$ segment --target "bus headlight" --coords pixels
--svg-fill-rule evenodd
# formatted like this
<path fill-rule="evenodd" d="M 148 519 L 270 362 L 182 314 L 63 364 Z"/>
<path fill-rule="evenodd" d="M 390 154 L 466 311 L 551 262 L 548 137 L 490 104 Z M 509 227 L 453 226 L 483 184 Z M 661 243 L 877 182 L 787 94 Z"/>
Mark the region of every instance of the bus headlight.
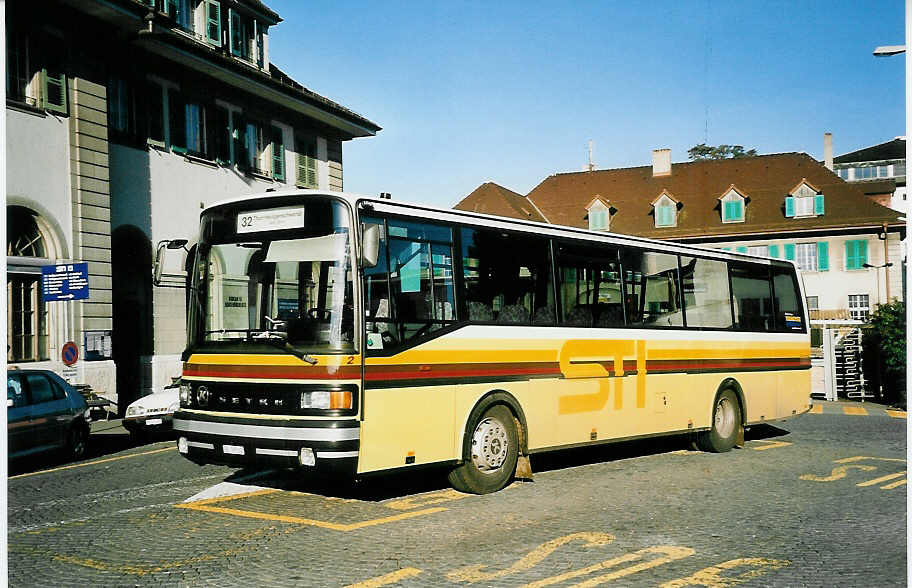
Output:
<path fill-rule="evenodd" d="M 192 389 L 190 383 L 182 383 L 180 387 L 179 397 L 181 406 L 189 406 L 192 402 Z"/>
<path fill-rule="evenodd" d="M 300 409 L 317 409 L 322 410 L 351 409 L 353 396 L 351 391 L 314 390 L 312 391 L 301 392 L 300 401 Z"/>

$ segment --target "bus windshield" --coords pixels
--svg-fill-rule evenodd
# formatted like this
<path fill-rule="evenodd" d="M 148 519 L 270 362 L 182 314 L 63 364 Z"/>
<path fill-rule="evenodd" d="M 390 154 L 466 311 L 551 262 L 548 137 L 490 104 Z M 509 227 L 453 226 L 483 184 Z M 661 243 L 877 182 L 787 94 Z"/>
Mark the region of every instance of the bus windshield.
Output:
<path fill-rule="evenodd" d="M 354 350 L 353 297 L 349 212 L 341 202 L 324 199 L 271 208 L 241 210 L 237 207 L 221 207 L 204 215 L 194 277 L 192 320 L 196 327 L 190 338 L 194 344 L 244 347 L 265 345 L 282 348 L 288 345 L 303 352 L 350 353 Z"/>

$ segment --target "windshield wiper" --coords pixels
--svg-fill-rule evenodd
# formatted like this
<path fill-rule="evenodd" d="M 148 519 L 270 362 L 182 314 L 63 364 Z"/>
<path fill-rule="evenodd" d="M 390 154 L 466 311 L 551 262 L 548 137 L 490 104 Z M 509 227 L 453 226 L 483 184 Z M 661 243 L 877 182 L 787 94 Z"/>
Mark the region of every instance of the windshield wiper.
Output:
<path fill-rule="evenodd" d="M 318 361 L 305 352 L 300 352 L 289 344 L 286 339 L 279 336 L 277 337 L 264 337 L 258 340 L 263 342 L 270 346 L 295 356 L 311 365 L 316 365 Z"/>

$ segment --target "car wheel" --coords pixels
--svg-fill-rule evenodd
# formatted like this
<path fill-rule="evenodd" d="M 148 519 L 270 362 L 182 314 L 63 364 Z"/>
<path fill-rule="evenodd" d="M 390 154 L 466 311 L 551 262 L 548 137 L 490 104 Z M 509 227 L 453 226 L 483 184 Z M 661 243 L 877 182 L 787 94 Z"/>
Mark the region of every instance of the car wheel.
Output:
<path fill-rule="evenodd" d="M 81 459 L 86 455 L 89 436 L 89 428 L 87 424 L 83 422 L 75 422 L 71 428 L 68 435 L 67 451 L 68 457 L 74 460 Z"/>

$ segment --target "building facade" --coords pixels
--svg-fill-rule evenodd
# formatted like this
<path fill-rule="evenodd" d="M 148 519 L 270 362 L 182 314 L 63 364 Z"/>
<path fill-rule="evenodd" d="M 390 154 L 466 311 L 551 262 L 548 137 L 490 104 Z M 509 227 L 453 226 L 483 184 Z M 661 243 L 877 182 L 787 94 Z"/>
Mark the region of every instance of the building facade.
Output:
<path fill-rule="evenodd" d="M 180 375 L 180 354 L 185 344 L 186 273 L 202 207 L 229 196 L 295 186 L 331 190 L 343 189 L 342 144 L 354 138 L 374 136 L 380 126 L 297 83 L 272 63 L 268 35 L 282 18 L 258 0 L 48 0 L 7 4 L 7 73 L 8 363 L 64 371 L 60 353 L 65 342 L 77 343 L 80 359 L 68 372 L 69 380 L 90 385 L 96 392 L 118 399 L 121 406 Z M 89 298 L 77 301 L 42 301 L 41 266 L 88 263 Z M 152 262 L 156 243 L 177 237 L 189 240 L 187 251 L 170 257 L 163 274 L 164 288 L 152 288 Z"/>
<path fill-rule="evenodd" d="M 653 151 L 653 166 L 556 174 L 545 179 L 526 196 L 526 208 L 537 210 L 551 223 L 688 243 L 795 261 L 802 271 L 812 322 L 822 325 L 832 321 L 848 324 L 862 322 L 877 304 L 902 297 L 902 239 L 906 227 L 899 214 L 872 201 L 858 186 L 847 182 L 803 152 L 672 164 L 670 149 Z M 480 205 L 471 195 L 455 206 L 459 209 L 472 210 Z M 497 214 L 524 218 L 508 212 L 520 208 L 516 205 Z"/>
<path fill-rule="evenodd" d="M 868 147 L 838 156 L 833 159 L 833 170 L 845 181 L 858 184 L 869 196 L 874 198 L 880 203 L 901 212 L 906 212 L 907 191 L 906 182 L 906 144 L 905 137 L 897 137 L 892 140 L 874 146 Z"/>

